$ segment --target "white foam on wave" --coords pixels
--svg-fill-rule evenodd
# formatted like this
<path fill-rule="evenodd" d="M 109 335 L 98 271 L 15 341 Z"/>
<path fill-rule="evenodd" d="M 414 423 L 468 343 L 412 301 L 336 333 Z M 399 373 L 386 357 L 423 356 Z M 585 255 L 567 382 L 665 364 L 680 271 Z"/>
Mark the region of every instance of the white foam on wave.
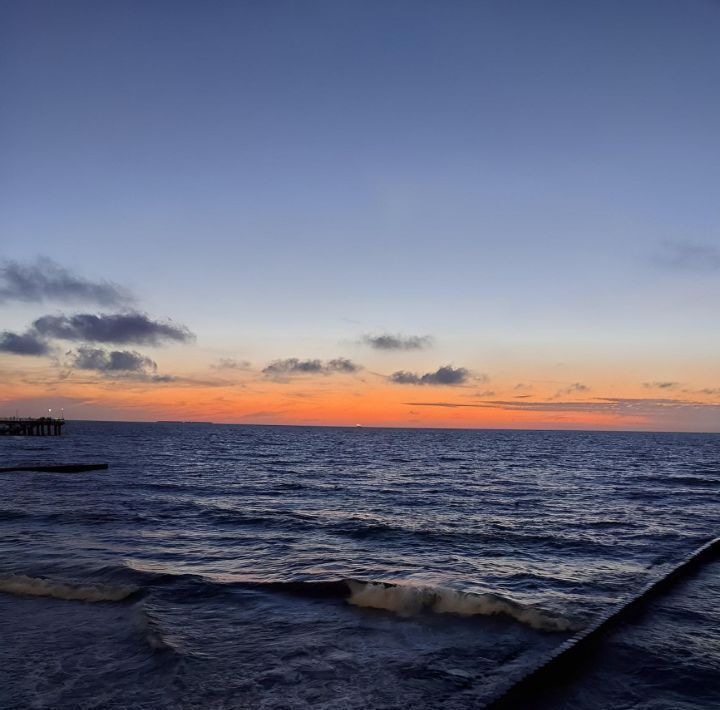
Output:
<path fill-rule="evenodd" d="M 0 575 L 0 592 L 21 596 L 33 596 L 50 597 L 63 600 L 90 602 L 115 601 L 121 601 L 137 591 L 138 587 L 128 586 L 82 585 L 65 583 L 22 575 Z"/>
<path fill-rule="evenodd" d="M 387 610 L 402 616 L 412 616 L 422 611 L 463 616 L 504 614 L 536 629 L 547 631 L 575 631 L 578 627 L 568 619 L 537 608 L 519 603 L 495 594 L 481 594 L 465 593 L 450 589 L 406 585 L 402 584 L 395 585 L 347 580 L 351 593 L 348 602 L 356 606 Z"/>

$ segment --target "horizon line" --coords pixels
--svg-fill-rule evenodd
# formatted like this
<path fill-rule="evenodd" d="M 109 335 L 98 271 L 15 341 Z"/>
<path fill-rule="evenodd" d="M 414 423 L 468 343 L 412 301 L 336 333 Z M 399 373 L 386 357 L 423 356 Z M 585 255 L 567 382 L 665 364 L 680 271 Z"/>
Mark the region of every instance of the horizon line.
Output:
<path fill-rule="evenodd" d="M 310 424 L 235 422 L 231 422 L 200 420 L 124 420 L 102 419 L 70 419 L 65 416 L 65 422 L 100 423 L 129 424 L 200 424 L 218 426 L 286 427 L 303 428 L 359 429 L 404 430 L 433 431 L 474 431 L 513 432 L 614 433 L 641 434 L 681 434 L 720 435 L 720 431 L 684 430 L 626 429 L 566 428 L 494 427 L 454 427 L 432 426 L 400 426 L 332 424 Z"/>

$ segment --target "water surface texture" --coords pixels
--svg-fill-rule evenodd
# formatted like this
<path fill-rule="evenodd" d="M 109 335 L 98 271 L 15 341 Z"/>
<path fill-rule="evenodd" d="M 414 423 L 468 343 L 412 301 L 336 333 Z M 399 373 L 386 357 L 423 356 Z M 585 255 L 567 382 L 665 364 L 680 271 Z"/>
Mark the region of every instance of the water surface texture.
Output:
<path fill-rule="evenodd" d="M 0 438 L 0 464 L 108 461 L 110 470 L 78 474 L 2 473 L 0 512 L 0 707 L 15 708 L 474 708 L 584 625 L 719 532 L 720 435 L 680 434 L 355 429 L 70 422 L 63 438 Z M 720 706 L 718 623 L 719 572 L 711 567 L 679 589 L 603 649 L 601 663 L 546 707 L 708 708 Z M 631 660 L 643 658 L 640 672 L 630 673 Z M 682 689 L 667 682 L 670 673 L 682 679 Z"/>

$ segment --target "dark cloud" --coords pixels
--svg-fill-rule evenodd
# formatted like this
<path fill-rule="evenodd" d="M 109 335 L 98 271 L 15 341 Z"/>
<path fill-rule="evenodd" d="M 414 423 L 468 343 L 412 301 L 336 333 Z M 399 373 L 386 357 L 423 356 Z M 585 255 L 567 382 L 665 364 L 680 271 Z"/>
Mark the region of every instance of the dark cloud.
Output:
<path fill-rule="evenodd" d="M 8 331 L 3 331 L 0 335 L 0 352 L 21 355 L 37 356 L 48 355 L 50 352 L 49 344 L 40 336 L 35 332 L 31 330 L 23 334 L 18 334 Z"/>
<path fill-rule="evenodd" d="M 321 360 L 300 360 L 297 358 L 287 358 L 273 361 L 263 369 L 263 373 L 274 376 L 279 375 L 320 373 L 325 369 Z"/>
<path fill-rule="evenodd" d="M 175 376 L 169 375 L 151 375 L 148 379 L 153 382 L 158 383 L 162 383 L 177 382 L 181 381 L 196 384 L 200 384 L 210 386 L 223 386 L 212 383 L 214 384 L 207 385 L 207 383 L 200 381 L 195 381 L 191 379 L 182 379 Z"/>
<path fill-rule="evenodd" d="M 449 365 L 439 367 L 435 372 L 426 373 L 421 375 L 415 373 L 404 371 L 398 371 L 390 375 L 389 379 L 393 382 L 399 384 L 426 385 L 459 385 L 468 381 L 470 374 L 466 368 L 455 368 Z"/>
<path fill-rule="evenodd" d="M 714 245 L 682 241 L 664 243 L 660 252 L 653 258 L 656 264 L 665 268 L 679 271 L 700 272 L 712 272 L 720 270 L 720 248 Z"/>
<path fill-rule="evenodd" d="M 352 373 L 357 371 L 361 368 L 350 360 L 345 358 L 336 358 L 329 361 L 326 366 L 326 369 L 330 372 Z"/>
<path fill-rule="evenodd" d="M 433 338 L 428 335 L 421 336 L 413 335 L 408 336 L 387 334 L 375 335 L 367 335 L 362 335 L 362 342 L 377 350 L 399 350 L 404 351 L 425 349 L 431 346 L 433 342 Z"/>
<path fill-rule="evenodd" d="M 264 374 L 271 377 L 281 377 L 299 374 L 317 374 L 352 373 L 361 369 L 360 366 L 345 358 L 337 358 L 324 362 L 318 359 L 313 359 L 301 360 L 297 358 L 289 358 L 272 361 L 268 366 L 263 369 Z"/>
<path fill-rule="evenodd" d="M 107 281 L 90 281 L 75 274 L 48 258 L 40 258 L 31 264 L 23 264 L 13 261 L 5 260 L 0 265 L 0 303 L 12 301 L 33 302 L 53 301 L 67 303 L 96 303 L 104 306 L 128 304 L 133 300 L 131 294 L 125 289 L 117 284 Z"/>
<path fill-rule="evenodd" d="M 238 360 L 231 358 L 221 358 L 214 364 L 210 366 L 214 369 L 223 370 L 245 370 L 251 368 L 251 363 L 244 360 Z"/>
<path fill-rule="evenodd" d="M 678 382 L 668 381 L 658 381 L 654 382 L 647 382 L 643 383 L 643 388 L 654 389 L 672 389 L 678 386 L 679 384 Z"/>
<path fill-rule="evenodd" d="M 68 353 L 70 360 L 68 364 L 72 367 L 82 370 L 94 371 L 109 377 L 135 380 L 145 382 L 162 383 L 175 382 L 180 379 L 170 375 L 158 375 L 156 362 L 136 351 L 118 350 L 107 350 L 82 346 L 74 352 Z"/>
<path fill-rule="evenodd" d="M 39 318 L 33 322 L 33 328 L 42 336 L 64 340 L 109 343 L 157 345 L 167 341 L 186 342 L 194 339 L 194 335 L 185 326 L 166 321 L 151 320 L 147 315 L 136 312 L 119 314 L 101 314 L 49 315 Z"/>
<path fill-rule="evenodd" d="M 105 373 L 127 372 L 147 374 L 156 372 L 158 366 L 152 359 L 134 351 L 109 351 L 101 349 L 86 347 L 79 347 L 75 353 L 71 353 L 71 363 L 73 367 L 85 370 L 92 370 Z"/>

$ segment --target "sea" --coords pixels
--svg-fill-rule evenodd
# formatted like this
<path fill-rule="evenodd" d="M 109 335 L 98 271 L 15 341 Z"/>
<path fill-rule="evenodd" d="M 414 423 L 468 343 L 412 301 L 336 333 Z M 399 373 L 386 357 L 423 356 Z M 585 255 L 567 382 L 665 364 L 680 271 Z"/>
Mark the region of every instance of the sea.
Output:
<path fill-rule="evenodd" d="M 0 464 L 108 462 L 108 470 L 79 473 L 0 473 L 0 708 L 141 709 L 480 709 L 578 632 L 720 533 L 720 435 L 707 434 L 236 426 L 198 423 L 120 423 L 68 421 L 63 437 L 0 437 Z M 673 710 L 720 708 L 720 563 L 712 560 L 606 636 L 584 665 L 521 703 L 523 708 Z"/>

